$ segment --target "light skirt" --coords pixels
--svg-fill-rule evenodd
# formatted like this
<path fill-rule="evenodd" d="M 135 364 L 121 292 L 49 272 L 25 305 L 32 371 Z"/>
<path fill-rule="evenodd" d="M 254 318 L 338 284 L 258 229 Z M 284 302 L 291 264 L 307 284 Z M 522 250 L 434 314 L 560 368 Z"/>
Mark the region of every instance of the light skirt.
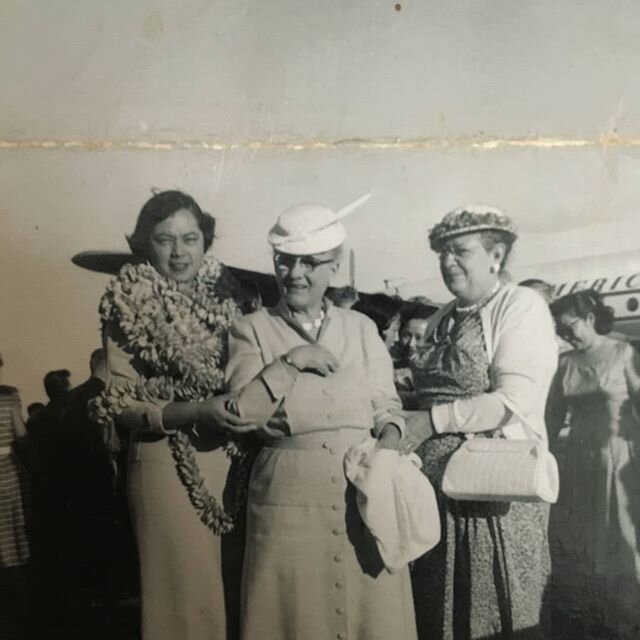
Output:
<path fill-rule="evenodd" d="M 200 520 L 189 500 L 186 490 L 179 480 L 167 441 L 134 443 L 129 469 L 129 499 L 139 552 L 142 600 L 142 640 L 234 640 L 236 634 L 242 551 L 242 532 L 220 537 L 216 536 Z M 230 464 L 223 450 L 217 450 L 197 453 L 198 464 L 208 490 L 220 501 L 227 482 Z"/>
<path fill-rule="evenodd" d="M 413 640 L 417 638 L 408 568 L 392 575 L 384 569 L 374 541 L 358 515 L 353 486 L 349 486 L 343 472 L 343 457 L 349 446 L 364 439 L 368 433 L 360 430 L 344 429 L 288 438 L 262 450 L 254 465 L 250 485 L 241 615 L 241 640 Z"/>

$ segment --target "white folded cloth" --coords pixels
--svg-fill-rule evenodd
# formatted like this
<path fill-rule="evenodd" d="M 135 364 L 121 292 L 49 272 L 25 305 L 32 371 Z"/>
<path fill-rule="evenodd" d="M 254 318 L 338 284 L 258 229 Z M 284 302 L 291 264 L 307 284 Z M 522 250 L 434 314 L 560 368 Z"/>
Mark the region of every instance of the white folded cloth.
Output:
<path fill-rule="evenodd" d="M 376 540 L 379 553 L 387 570 L 391 573 L 405 566 L 431 549 L 439 542 L 441 534 L 439 512 L 434 490 L 429 481 L 420 470 L 421 462 L 416 454 L 402 455 L 397 451 L 380 448 L 375 439 L 371 438 L 350 448 L 345 455 L 344 466 L 346 476 L 357 490 L 357 505 L 363 521 Z"/>

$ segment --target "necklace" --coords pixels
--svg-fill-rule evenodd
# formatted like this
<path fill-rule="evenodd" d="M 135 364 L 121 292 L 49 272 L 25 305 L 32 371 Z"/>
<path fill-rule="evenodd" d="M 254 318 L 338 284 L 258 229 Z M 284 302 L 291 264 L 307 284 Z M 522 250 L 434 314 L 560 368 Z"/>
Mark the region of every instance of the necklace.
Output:
<path fill-rule="evenodd" d="M 501 285 L 500 281 L 497 281 L 494 286 L 489 293 L 482 297 L 477 302 L 467 306 L 463 306 L 456 304 L 455 308 L 457 312 L 462 313 L 467 313 L 478 310 L 481 306 L 485 304 L 499 289 Z"/>
<path fill-rule="evenodd" d="M 325 317 L 325 313 L 324 310 L 321 310 L 319 317 L 312 321 L 308 322 L 302 322 L 301 325 L 305 331 L 310 332 L 321 327 L 323 321 Z"/>

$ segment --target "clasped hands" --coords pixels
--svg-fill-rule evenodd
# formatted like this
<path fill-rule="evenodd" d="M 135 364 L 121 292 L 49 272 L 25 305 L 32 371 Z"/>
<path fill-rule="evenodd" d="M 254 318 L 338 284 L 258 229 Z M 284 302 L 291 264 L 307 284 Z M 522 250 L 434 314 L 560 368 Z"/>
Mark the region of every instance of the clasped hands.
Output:
<path fill-rule="evenodd" d="M 398 410 L 397 415 L 404 419 L 406 426 L 403 438 L 399 429 L 392 421 L 385 425 L 378 435 L 378 445 L 382 448 L 398 450 L 402 453 L 408 453 L 412 451 L 424 441 L 433 435 L 434 429 L 429 411 L 408 411 Z M 249 419 L 242 418 L 233 411 L 233 402 L 237 395 L 228 393 L 203 400 L 198 406 L 198 423 L 207 425 L 212 423 L 223 429 L 239 435 L 250 433 L 261 428 Z M 316 344 L 312 345 L 301 345 L 290 350 L 283 359 L 286 365 L 300 372 L 312 373 L 325 377 L 338 370 L 339 363 L 336 357 L 324 346 Z"/>
<path fill-rule="evenodd" d="M 218 428 L 238 435 L 242 435 L 256 431 L 261 428 L 250 419 L 242 418 L 233 410 L 235 398 L 240 394 L 237 393 L 228 393 L 208 398 L 198 404 L 196 422 L 206 427 L 214 425 Z M 320 345 L 302 345 L 292 349 L 286 354 L 285 363 L 300 372 L 308 372 L 323 376 L 327 376 L 338 369 L 339 365 L 337 358 L 327 349 Z"/>
<path fill-rule="evenodd" d="M 208 398 L 198 403 L 197 414 L 197 424 L 206 427 L 213 426 L 218 429 L 230 432 L 237 435 L 242 435 L 253 432 L 259 429 L 258 425 L 254 424 L 252 420 L 243 418 L 233 411 L 233 401 L 237 397 L 237 393 L 227 393 Z"/>

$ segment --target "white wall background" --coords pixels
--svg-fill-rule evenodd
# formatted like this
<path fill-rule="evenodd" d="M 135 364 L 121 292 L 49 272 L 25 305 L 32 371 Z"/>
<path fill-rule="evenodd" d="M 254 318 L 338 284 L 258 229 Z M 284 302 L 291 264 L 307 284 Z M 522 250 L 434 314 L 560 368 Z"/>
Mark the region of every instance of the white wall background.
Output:
<path fill-rule="evenodd" d="M 96 307 L 107 278 L 73 267 L 69 257 L 86 249 L 120 249 L 152 187 L 185 189 L 219 218 L 217 254 L 231 264 L 265 270 L 270 268 L 264 236 L 278 211 L 298 201 L 314 201 L 338 207 L 371 190 L 375 197 L 346 223 L 357 255 L 359 287 L 380 290 L 385 277 L 415 282 L 433 273 L 436 264 L 426 247 L 426 230 L 450 208 L 469 201 L 493 203 L 512 213 L 522 232 L 515 260 L 520 264 L 637 249 L 640 244 L 640 82 L 640 6 L 633 0 L 542 0 L 516 3 L 508 0 L 402 0 L 399 12 L 393 2 L 370 0 L 299 2 L 292 0 L 113 0 L 107 4 L 84 0 L 4 0 L 0 6 L 0 155 L 1 219 L 0 347 L 6 363 L 4 380 L 21 388 L 25 403 L 42 398 L 41 377 L 50 368 L 69 367 L 77 384 L 87 375 L 87 354 L 100 343 Z M 524 146 L 476 146 L 486 139 L 526 140 Z M 538 138 L 555 139 L 559 147 L 535 146 Z M 400 140 L 390 146 L 369 143 Z"/>

